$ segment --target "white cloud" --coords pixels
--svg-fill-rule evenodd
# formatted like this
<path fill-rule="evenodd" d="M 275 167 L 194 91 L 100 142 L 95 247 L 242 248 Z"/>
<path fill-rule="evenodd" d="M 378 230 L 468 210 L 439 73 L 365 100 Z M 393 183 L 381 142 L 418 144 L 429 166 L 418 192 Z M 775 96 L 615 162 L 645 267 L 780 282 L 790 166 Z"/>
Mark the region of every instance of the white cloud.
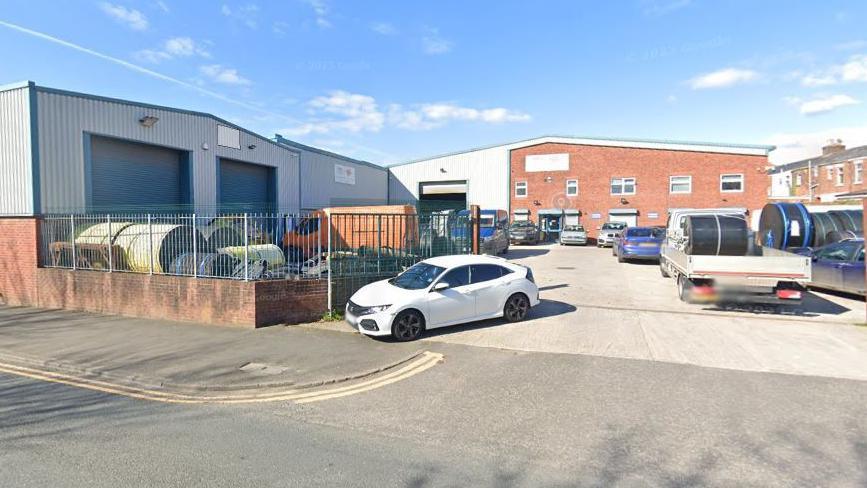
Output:
<path fill-rule="evenodd" d="M 286 34 L 288 27 L 289 29 L 289 23 L 282 21 L 275 21 L 272 25 L 272 32 L 278 36 L 282 36 Z"/>
<path fill-rule="evenodd" d="M 99 5 L 103 12 L 117 21 L 126 25 L 133 30 L 142 31 L 146 30 L 149 25 L 146 16 L 139 11 L 134 9 L 129 9 L 123 6 L 105 2 L 103 2 Z"/>
<path fill-rule="evenodd" d="M 247 27 L 254 30 L 258 28 L 258 17 L 259 7 L 255 4 L 251 3 L 238 7 L 231 7 L 227 4 L 223 4 L 220 11 L 222 15 L 242 24 Z"/>
<path fill-rule="evenodd" d="M 168 6 L 165 2 L 161 0 L 156 0 L 155 4 L 159 10 L 160 9 L 163 13 L 168 13 L 170 12 L 170 8 Z"/>
<path fill-rule="evenodd" d="M 200 72 L 214 82 L 223 84 L 243 86 L 250 85 L 251 81 L 239 75 L 238 71 L 236 69 L 228 68 L 218 64 L 208 65 L 200 66 Z"/>
<path fill-rule="evenodd" d="M 666 98 L 666 102 L 671 103 L 676 103 L 678 99 L 677 96 L 673 95 L 668 95 Z"/>
<path fill-rule="evenodd" d="M 436 55 L 448 53 L 453 49 L 454 43 L 440 36 L 438 29 L 428 27 L 426 35 L 422 37 L 422 45 L 424 53 L 431 55 Z"/>
<path fill-rule="evenodd" d="M 841 127 L 826 129 L 814 132 L 796 133 L 778 133 L 766 138 L 764 142 L 777 146 L 777 149 L 771 152 L 769 157 L 772 164 L 782 164 L 797 161 L 821 154 L 821 148 L 830 139 L 842 139 L 848 148 L 867 144 L 867 125 L 862 126 Z"/>
<path fill-rule="evenodd" d="M 867 40 L 856 40 L 852 41 L 841 43 L 834 46 L 836 50 L 846 51 L 859 50 L 867 47 Z"/>
<path fill-rule="evenodd" d="M 695 90 L 704 89 L 723 88 L 751 81 L 758 77 L 758 73 L 752 70 L 733 68 L 725 68 L 695 77 L 688 82 L 691 88 Z"/>
<path fill-rule="evenodd" d="M 824 97 L 817 98 L 801 103 L 799 109 L 802 114 L 807 115 L 814 115 L 829 112 L 841 107 L 859 104 L 859 101 L 847 95 L 838 94 Z"/>
<path fill-rule="evenodd" d="M 324 96 L 316 97 L 307 103 L 312 120 L 292 128 L 284 129 L 284 133 L 293 136 L 313 134 L 325 134 L 339 130 L 351 132 L 378 132 L 386 126 L 410 130 L 427 130 L 443 126 L 453 121 L 463 121 L 487 123 L 492 124 L 529 121 L 531 117 L 527 114 L 499 107 L 484 109 L 464 107 L 451 103 L 436 103 L 420 104 L 408 109 L 399 104 L 390 104 L 385 112 L 380 109 L 376 100 L 370 96 L 338 90 Z"/>
<path fill-rule="evenodd" d="M 850 58 L 850 60 L 839 68 L 840 74 L 843 81 L 852 82 L 867 82 L 867 55 L 857 55 Z"/>
<path fill-rule="evenodd" d="M 808 74 L 801 79 L 801 85 L 808 87 L 814 87 L 832 85 L 837 83 L 836 79 L 833 75 L 825 74 Z"/>
<path fill-rule="evenodd" d="M 189 37 L 176 37 L 168 39 L 164 42 L 160 49 L 147 49 L 138 51 L 133 55 L 139 60 L 152 63 L 157 63 L 176 58 L 196 56 L 209 59 L 211 55 L 206 49 Z"/>
<path fill-rule="evenodd" d="M 370 29 L 379 34 L 389 36 L 397 34 L 397 30 L 392 24 L 385 22 L 376 22 L 370 25 Z"/>
<path fill-rule="evenodd" d="M 316 19 L 316 24 L 321 28 L 328 28 L 333 26 L 327 16 L 329 12 L 329 7 L 325 0 L 303 0 L 313 9 Z"/>

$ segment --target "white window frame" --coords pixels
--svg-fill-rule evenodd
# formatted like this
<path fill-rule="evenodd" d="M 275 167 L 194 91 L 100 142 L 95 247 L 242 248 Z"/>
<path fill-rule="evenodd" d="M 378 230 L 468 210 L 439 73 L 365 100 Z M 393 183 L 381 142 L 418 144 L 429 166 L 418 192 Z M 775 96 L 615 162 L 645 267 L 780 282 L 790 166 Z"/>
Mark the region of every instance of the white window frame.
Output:
<path fill-rule="evenodd" d="M 835 186 L 845 186 L 845 178 L 843 165 L 836 165 L 835 168 Z"/>
<path fill-rule="evenodd" d="M 611 195 L 635 195 L 637 190 L 637 181 L 635 177 L 621 177 L 617 178 L 611 178 L 609 188 Z M 633 191 L 629 192 L 623 191 L 626 186 L 626 181 L 631 181 L 632 190 Z M 620 192 L 614 192 L 615 181 L 620 181 L 619 185 L 621 189 Z"/>
<path fill-rule="evenodd" d="M 860 160 L 853 162 L 853 184 L 859 184 L 863 183 L 863 160 Z"/>
<path fill-rule="evenodd" d="M 833 181 L 834 177 L 834 170 L 832 166 L 828 166 L 827 169 L 827 180 L 832 181 Z"/>
<path fill-rule="evenodd" d="M 795 176 L 795 186 L 799 187 L 802 186 L 803 181 L 803 177 L 801 173 L 797 173 Z"/>
<path fill-rule="evenodd" d="M 527 181 L 515 181 L 515 198 L 526 198 L 528 194 L 528 185 Z M 519 194 L 519 189 L 523 189 L 524 195 Z"/>
<path fill-rule="evenodd" d="M 720 174 L 720 192 L 725 193 L 743 193 L 745 185 L 744 177 L 744 173 L 731 173 L 727 174 Z M 723 185 L 725 177 L 739 177 L 740 181 L 740 189 L 735 190 L 731 189 L 727 190 L 723 189 Z"/>
<path fill-rule="evenodd" d="M 573 196 L 577 196 L 579 191 L 578 184 L 578 179 L 567 179 L 566 182 L 566 197 Z M 574 188 L 574 192 L 570 193 L 570 188 Z"/>
<path fill-rule="evenodd" d="M 692 193 L 692 175 L 674 175 L 669 177 L 669 194 L 688 194 Z M 678 179 L 687 178 L 688 190 L 684 191 L 676 191 L 672 188 L 674 187 L 676 177 Z M 681 182 L 677 184 L 685 184 Z"/>

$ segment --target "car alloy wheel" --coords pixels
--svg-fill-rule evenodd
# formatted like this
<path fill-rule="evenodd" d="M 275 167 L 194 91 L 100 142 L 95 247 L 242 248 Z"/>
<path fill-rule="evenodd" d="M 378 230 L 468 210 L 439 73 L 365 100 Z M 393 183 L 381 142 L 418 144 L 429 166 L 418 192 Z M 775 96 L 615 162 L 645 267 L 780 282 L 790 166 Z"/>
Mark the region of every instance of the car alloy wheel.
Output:
<path fill-rule="evenodd" d="M 392 327 L 392 336 L 397 340 L 403 342 L 416 340 L 421 334 L 424 329 L 423 317 L 417 311 L 408 310 L 400 313 L 394 320 Z"/>
<path fill-rule="evenodd" d="M 507 301 L 504 308 L 504 316 L 508 322 L 517 322 L 523 320 L 526 316 L 530 308 L 528 298 L 523 294 L 519 293 L 511 296 Z"/>

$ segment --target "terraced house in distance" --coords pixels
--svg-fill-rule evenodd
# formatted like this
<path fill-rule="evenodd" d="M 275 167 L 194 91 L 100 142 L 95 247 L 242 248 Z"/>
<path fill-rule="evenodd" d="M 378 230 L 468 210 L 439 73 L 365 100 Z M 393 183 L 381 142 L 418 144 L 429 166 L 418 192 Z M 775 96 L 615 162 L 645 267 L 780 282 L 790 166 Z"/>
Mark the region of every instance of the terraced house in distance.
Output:
<path fill-rule="evenodd" d="M 607 221 L 620 221 L 632 226 L 665 225 L 669 210 L 680 208 L 743 208 L 755 213 L 766 202 L 769 183 L 767 177 L 768 155 L 774 146 L 634 139 L 546 136 L 449 154 L 390 167 L 390 196 L 416 199 L 420 203 L 450 201 L 460 206 L 476 204 L 485 209 L 507 209 L 512 220 L 531 220 L 537 223 L 549 240 L 556 239 L 564 225 L 582 223 L 589 231 L 589 236 L 595 239 L 598 227 Z"/>
<path fill-rule="evenodd" d="M 865 182 L 864 166 L 867 161 L 867 145 L 847 149 L 841 139 L 831 139 L 823 146 L 821 154 L 808 158 L 774 167 L 770 171 L 772 186 L 770 196 L 776 198 L 801 200 L 810 202 L 830 203 L 843 200 L 863 199 L 867 194 L 867 182 Z"/>

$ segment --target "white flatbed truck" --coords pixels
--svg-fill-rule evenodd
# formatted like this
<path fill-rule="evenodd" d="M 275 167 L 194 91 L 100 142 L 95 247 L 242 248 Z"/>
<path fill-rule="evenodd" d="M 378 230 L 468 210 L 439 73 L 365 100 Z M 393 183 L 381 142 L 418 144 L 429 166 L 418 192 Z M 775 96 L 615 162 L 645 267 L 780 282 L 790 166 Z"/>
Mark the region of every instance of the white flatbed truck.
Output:
<path fill-rule="evenodd" d="M 730 210 L 689 210 L 674 213 L 670 216 L 666 239 L 661 248 L 660 269 L 663 276 L 674 278 L 677 285 L 678 296 L 683 301 L 692 303 L 707 302 L 766 304 L 799 304 L 811 278 L 811 261 L 809 257 L 767 247 L 751 246 L 748 254 L 743 256 L 693 255 L 687 254 L 679 244 L 683 242 L 682 225 L 683 219 L 689 215 L 734 215 Z"/>

